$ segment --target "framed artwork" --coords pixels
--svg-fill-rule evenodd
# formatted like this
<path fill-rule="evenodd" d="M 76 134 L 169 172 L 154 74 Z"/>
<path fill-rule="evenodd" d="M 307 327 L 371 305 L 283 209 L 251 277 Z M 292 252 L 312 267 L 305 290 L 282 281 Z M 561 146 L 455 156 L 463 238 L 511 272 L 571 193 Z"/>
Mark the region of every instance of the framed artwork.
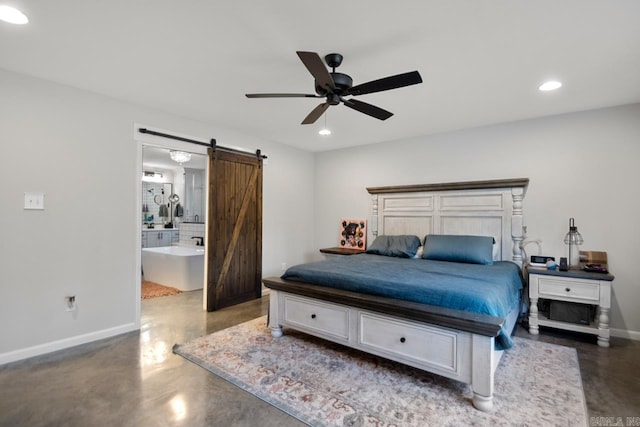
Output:
<path fill-rule="evenodd" d="M 344 248 L 355 249 L 364 251 L 366 248 L 366 239 L 367 231 L 366 227 L 367 219 L 356 219 L 344 218 L 340 220 L 340 226 L 339 247 Z"/>

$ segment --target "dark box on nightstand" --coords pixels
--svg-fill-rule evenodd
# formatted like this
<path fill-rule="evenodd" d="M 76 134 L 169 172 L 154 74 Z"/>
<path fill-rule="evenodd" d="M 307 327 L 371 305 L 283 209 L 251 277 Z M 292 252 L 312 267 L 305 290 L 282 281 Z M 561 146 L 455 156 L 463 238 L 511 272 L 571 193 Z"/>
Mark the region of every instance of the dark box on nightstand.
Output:
<path fill-rule="evenodd" d="M 552 300 L 550 302 L 549 319 L 554 320 L 579 324 L 585 325 L 589 325 L 595 317 L 595 306 L 592 305 L 569 302 Z"/>

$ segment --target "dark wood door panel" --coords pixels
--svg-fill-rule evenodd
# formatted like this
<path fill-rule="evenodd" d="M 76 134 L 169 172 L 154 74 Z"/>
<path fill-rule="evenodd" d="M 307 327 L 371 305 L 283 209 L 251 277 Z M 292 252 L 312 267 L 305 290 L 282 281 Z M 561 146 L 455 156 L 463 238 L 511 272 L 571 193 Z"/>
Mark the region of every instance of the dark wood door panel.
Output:
<path fill-rule="evenodd" d="M 209 172 L 209 213 L 207 301 L 207 310 L 210 311 L 259 297 L 261 293 L 261 275 L 262 195 L 262 159 L 248 155 L 216 151 L 210 153 Z"/>

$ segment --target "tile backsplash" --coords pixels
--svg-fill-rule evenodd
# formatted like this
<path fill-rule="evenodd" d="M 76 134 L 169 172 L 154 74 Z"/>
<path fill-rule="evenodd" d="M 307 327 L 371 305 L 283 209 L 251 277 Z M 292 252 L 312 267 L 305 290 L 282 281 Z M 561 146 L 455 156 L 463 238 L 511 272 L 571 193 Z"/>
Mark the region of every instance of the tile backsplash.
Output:
<path fill-rule="evenodd" d="M 182 245 L 196 245 L 197 239 L 193 239 L 193 237 L 205 237 L 205 224 L 201 223 L 180 223 L 179 228 L 180 233 L 179 244 Z"/>
<path fill-rule="evenodd" d="M 153 223 L 157 226 L 161 226 L 170 221 L 171 217 L 171 211 L 172 207 L 167 199 L 171 193 L 171 184 L 167 183 L 155 183 L 143 182 L 142 197 L 142 204 L 141 208 L 142 214 L 142 223 Z M 167 208 L 164 210 L 167 216 L 160 217 L 160 205 L 163 205 Z"/>

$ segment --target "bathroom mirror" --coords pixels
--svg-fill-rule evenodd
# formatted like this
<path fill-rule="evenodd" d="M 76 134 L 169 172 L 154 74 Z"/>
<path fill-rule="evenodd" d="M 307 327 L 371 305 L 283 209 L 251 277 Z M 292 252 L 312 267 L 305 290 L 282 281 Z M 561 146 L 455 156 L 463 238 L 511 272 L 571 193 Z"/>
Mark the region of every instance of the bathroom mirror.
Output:
<path fill-rule="evenodd" d="M 205 170 L 201 169 L 184 168 L 185 172 L 184 214 L 183 222 L 189 222 L 204 223 L 205 203 L 206 198 L 205 197 L 206 186 L 205 179 Z"/>

